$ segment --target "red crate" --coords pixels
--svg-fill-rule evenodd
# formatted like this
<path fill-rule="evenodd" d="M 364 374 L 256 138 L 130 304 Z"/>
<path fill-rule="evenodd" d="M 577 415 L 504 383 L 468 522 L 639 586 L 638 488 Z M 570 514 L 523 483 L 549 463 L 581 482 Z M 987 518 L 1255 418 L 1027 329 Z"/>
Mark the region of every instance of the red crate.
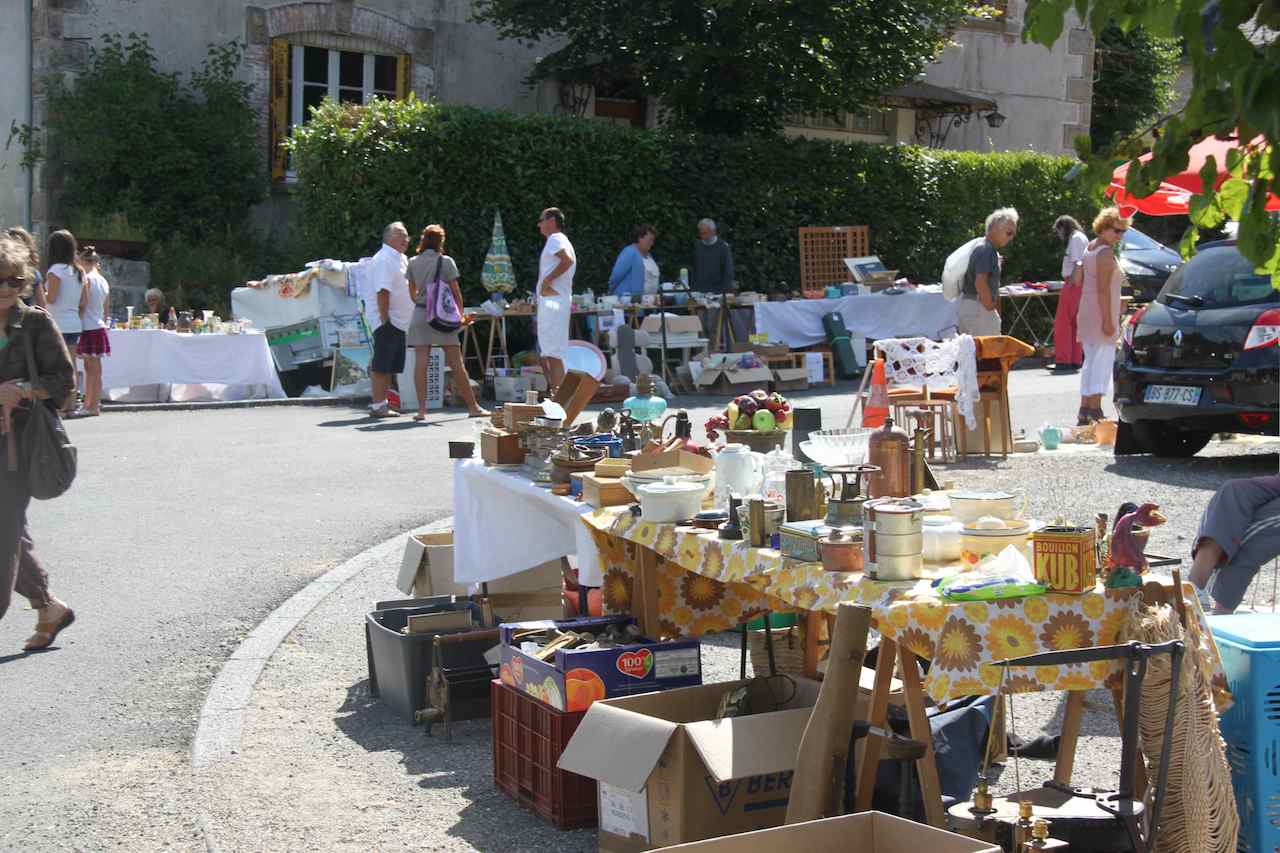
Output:
<path fill-rule="evenodd" d="M 555 764 L 587 711 L 561 712 L 495 679 L 491 682 L 494 783 L 524 807 L 532 809 L 560 829 L 593 828 L 598 822 L 596 780 L 558 769 Z"/>

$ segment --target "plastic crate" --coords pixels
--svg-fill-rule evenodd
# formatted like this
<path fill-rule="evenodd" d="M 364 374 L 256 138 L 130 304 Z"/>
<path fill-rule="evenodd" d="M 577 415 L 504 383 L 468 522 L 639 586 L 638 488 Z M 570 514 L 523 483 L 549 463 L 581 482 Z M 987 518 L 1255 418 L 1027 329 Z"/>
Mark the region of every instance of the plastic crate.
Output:
<path fill-rule="evenodd" d="M 586 712 L 560 712 L 496 680 L 491 681 L 494 778 L 496 785 L 524 807 L 530 808 L 559 829 L 594 828 L 598 822 L 596 780 L 558 769 L 556 765 L 561 754 Z"/>
<path fill-rule="evenodd" d="M 1237 850 L 1243 853 L 1260 853 L 1280 850 L 1280 614 L 1239 614 L 1208 617 L 1223 663 L 1229 688 L 1235 699 L 1234 706 L 1221 717 L 1220 726 L 1226 744 L 1237 808 L 1241 824 Z"/>

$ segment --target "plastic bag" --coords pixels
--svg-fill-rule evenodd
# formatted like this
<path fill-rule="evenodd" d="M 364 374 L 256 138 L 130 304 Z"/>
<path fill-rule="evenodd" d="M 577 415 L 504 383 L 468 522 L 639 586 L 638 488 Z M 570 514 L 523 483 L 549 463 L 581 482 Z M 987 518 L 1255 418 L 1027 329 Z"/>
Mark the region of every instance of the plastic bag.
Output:
<path fill-rule="evenodd" d="M 945 262 L 942 277 L 942 285 L 944 297 L 950 301 L 960 298 L 964 280 L 972 252 L 986 237 L 976 237 L 964 244 L 949 255 Z"/>

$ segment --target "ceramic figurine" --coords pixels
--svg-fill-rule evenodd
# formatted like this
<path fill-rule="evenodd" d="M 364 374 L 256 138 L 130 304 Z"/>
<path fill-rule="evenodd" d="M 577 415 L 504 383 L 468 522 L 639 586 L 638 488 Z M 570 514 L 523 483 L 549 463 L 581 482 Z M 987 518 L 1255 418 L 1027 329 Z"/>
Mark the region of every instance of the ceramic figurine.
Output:
<path fill-rule="evenodd" d="M 1160 512 L 1157 504 L 1147 502 L 1120 518 L 1116 523 L 1112 532 L 1108 558 L 1108 565 L 1113 568 L 1129 568 L 1139 575 L 1145 573 L 1148 567 L 1145 552 L 1146 536 L 1142 536 L 1135 528 L 1140 527 L 1144 530 L 1163 524 L 1167 520 Z M 1107 586 L 1114 586 L 1108 578 Z"/>

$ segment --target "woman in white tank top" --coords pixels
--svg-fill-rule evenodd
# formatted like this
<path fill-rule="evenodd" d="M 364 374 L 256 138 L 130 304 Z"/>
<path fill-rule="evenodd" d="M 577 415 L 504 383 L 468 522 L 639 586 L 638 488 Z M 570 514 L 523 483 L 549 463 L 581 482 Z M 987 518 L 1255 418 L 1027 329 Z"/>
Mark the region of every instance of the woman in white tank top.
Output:
<path fill-rule="evenodd" d="M 50 235 L 47 247 L 46 259 L 49 264 L 45 279 L 45 287 L 49 312 L 63 336 L 74 361 L 77 343 L 82 330 L 80 307 L 83 288 L 83 275 L 76 264 L 78 248 L 74 235 L 66 230 L 58 230 Z M 68 414 L 74 410 L 78 395 L 69 395 L 63 412 Z M 81 374 L 77 370 L 75 374 L 77 392 L 82 391 Z"/>
<path fill-rule="evenodd" d="M 108 329 L 109 320 L 110 286 L 99 270 L 100 258 L 93 246 L 85 246 L 80 250 L 79 259 L 85 280 L 81 300 L 81 317 L 83 328 L 78 341 L 76 353 L 83 360 L 85 368 L 84 383 L 84 405 L 73 416 L 89 417 L 99 415 L 102 395 L 102 358 L 111 354 Z"/>
<path fill-rule="evenodd" d="M 1131 223 L 1130 219 L 1121 216 L 1116 206 L 1101 210 L 1092 225 L 1097 238 L 1089 246 L 1082 263 L 1083 277 L 1077 320 L 1077 335 L 1084 352 L 1084 364 L 1081 373 L 1081 401 L 1078 424 L 1083 426 L 1106 417 L 1102 409 L 1102 398 L 1109 390 L 1119 335 L 1123 273 L 1114 255 L 1114 245 L 1121 239 Z"/>

